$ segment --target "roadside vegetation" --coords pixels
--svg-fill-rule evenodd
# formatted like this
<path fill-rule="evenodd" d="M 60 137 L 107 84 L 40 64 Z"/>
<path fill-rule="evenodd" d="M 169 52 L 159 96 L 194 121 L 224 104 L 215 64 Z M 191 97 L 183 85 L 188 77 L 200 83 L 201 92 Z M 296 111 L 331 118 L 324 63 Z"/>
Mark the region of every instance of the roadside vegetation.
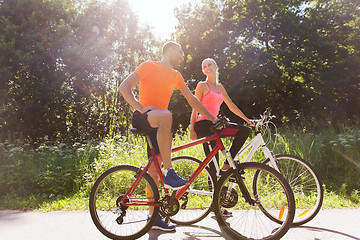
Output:
<path fill-rule="evenodd" d="M 119 136 L 101 141 L 97 140 L 82 142 L 77 142 L 73 144 L 60 142 L 55 144 L 48 141 L 46 137 L 33 146 L 18 141 L 12 145 L 6 142 L 0 143 L 0 209 L 27 209 L 47 211 L 56 210 L 86 210 L 88 206 L 88 199 L 93 183 L 102 172 L 111 167 L 120 164 L 129 164 L 139 166 L 144 165 L 146 161 L 146 152 L 144 139 L 131 135 L 127 138 Z M 288 128 L 280 128 L 274 153 L 289 153 L 297 155 L 309 161 L 316 169 L 324 183 L 325 193 L 323 208 L 339 208 L 360 207 L 360 128 L 349 128 L 344 126 L 337 129 L 329 127 L 314 133 Z M 174 154 L 192 156 L 200 159 L 204 158 L 202 146 L 197 146 Z M 178 146 L 189 141 L 188 131 L 175 135 L 173 145 Z M 258 161 L 264 160 L 260 154 L 256 156 Z M 224 142 L 229 146 L 232 140 L 228 139 Z M 268 146 L 272 149 L 273 141 Z"/>
<path fill-rule="evenodd" d="M 42 210 L 87 209 L 87 200 L 94 181 L 103 171 L 118 164 L 132 164 L 140 166 L 146 163 L 143 139 L 129 134 L 128 129 L 131 124 L 132 110 L 118 91 L 119 85 L 139 64 L 148 59 L 159 60 L 162 43 L 148 26 L 143 26 L 129 4 L 130 0 L 62 0 L 0 0 L 0 209 L 38 209 Z M 184 51 L 184 63 L 178 68 L 190 89 L 194 90 L 198 82 L 205 79 L 200 67 L 203 59 L 213 57 L 219 65 L 219 81 L 227 90 L 232 100 L 250 117 L 257 116 L 268 106 L 272 107 L 272 113 L 278 116 L 277 123 L 281 127 L 274 152 L 298 155 L 309 161 L 319 173 L 326 189 L 324 207 L 359 207 L 360 175 L 360 126 L 360 43 L 360 10 L 358 1 L 346 0 L 279 0 L 273 1 L 251 0 L 202 0 L 197 3 L 185 4 L 173 11 L 178 21 L 170 40 L 180 43 Z M 168 108 L 173 114 L 173 131 L 188 125 L 191 108 L 179 92 L 175 90 Z M 174 146 L 189 142 L 188 132 L 180 131 L 174 135 Z M 202 146 L 174 154 L 187 155 L 203 159 Z M 225 116 L 236 121 L 227 108 L 222 107 Z M 269 142 L 270 150 L 274 142 Z"/>

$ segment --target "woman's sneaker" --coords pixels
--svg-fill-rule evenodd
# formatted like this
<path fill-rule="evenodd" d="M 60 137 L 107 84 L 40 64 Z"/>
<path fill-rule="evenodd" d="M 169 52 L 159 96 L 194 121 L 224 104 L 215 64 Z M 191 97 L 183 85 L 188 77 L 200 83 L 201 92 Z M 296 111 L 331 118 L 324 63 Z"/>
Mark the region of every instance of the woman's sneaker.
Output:
<path fill-rule="evenodd" d="M 156 219 L 154 224 L 151 229 L 156 230 L 167 231 L 165 232 L 175 231 L 176 229 L 176 225 L 170 224 L 166 224 L 164 218 L 162 216 L 158 215 L 158 217 Z M 149 220 L 149 215 L 148 217 L 148 222 Z"/>
<path fill-rule="evenodd" d="M 232 212 L 229 211 L 224 208 L 221 208 L 221 210 L 223 217 L 227 217 L 225 218 L 230 217 L 232 217 L 232 215 L 233 217 Z M 213 208 L 212 207 L 211 211 L 214 212 Z"/>
<path fill-rule="evenodd" d="M 233 213 L 225 209 L 222 209 L 222 215 L 225 217 L 232 217 L 233 215 L 231 214 Z"/>

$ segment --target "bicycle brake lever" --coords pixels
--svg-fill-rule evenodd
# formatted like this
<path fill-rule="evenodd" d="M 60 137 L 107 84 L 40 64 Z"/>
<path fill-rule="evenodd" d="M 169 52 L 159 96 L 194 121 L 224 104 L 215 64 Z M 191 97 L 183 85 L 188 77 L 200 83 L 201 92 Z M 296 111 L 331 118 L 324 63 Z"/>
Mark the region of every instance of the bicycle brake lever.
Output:
<path fill-rule="evenodd" d="M 220 118 L 214 125 L 210 127 L 211 131 L 215 132 L 220 131 L 225 128 L 225 124 Z"/>

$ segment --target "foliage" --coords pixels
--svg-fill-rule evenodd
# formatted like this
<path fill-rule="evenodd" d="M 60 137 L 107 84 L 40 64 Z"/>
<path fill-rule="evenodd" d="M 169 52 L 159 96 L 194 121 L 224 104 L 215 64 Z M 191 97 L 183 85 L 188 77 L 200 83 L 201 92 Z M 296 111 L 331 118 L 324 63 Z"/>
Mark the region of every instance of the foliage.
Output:
<path fill-rule="evenodd" d="M 84 177 L 89 172 L 92 163 L 98 154 L 98 150 L 93 143 L 89 142 L 81 144 L 76 142 L 73 146 L 64 143 L 60 143 L 55 145 L 49 145 L 49 140 L 46 140 L 35 149 L 27 144 L 19 141 L 15 144 L 10 144 L 6 141 L 0 144 L 1 152 L 1 171 L 0 184 L 1 182 L 0 192 L 5 194 L 14 192 L 17 193 L 30 193 L 36 195 L 40 195 L 44 194 L 50 198 L 56 196 L 61 196 L 78 190 L 84 183 Z"/>
<path fill-rule="evenodd" d="M 25 143 L 18 141 L 15 145 L 7 142 L 0 143 L 0 205 L 4 208 L 37 208 L 41 206 L 45 209 L 86 209 L 91 188 L 100 174 L 109 168 L 121 164 L 129 164 L 143 167 L 146 163 L 146 151 L 144 139 L 133 136 L 127 138 L 119 136 L 101 141 L 89 141 L 72 144 L 60 143 L 52 145 L 45 139 L 34 148 Z M 310 162 L 320 176 L 326 189 L 326 207 L 337 207 L 352 206 L 359 204 L 360 178 L 360 128 L 355 130 L 345 127 L 337 129 L 329 128 L 317 133 L 300 131 L 295 128 L 281 128 L 276 148 L 272 151 L 276 153 L 289 153 L 297 155 Z M 174 153 L 173 156 L 185 155 L 201 159 L 205 157 L 201 145 L 200 145 Z M 189 130 L 180 134 L 176 134 L 173 140 L 173 145 L 177 146 L 187 143 L 189 139 Z M 264 157 L 257 153 L 255 161 L 263 161 Z M 230 147 L 231 139 L 227 138 L 225 142 L 226 147 Z M 224 162 L 224 158 L 220 153 L 220 161 Z M 268 147 L 272 148 L 273 144 L 271 142 Z M 74 206 L 67 206 L 70 202 Z"/>
<path fill-rule="evenodd" d="M 312 166 L 316 169 L 328 189 L 333 190 L 337 190 L 342 193 L 350 194 L 355 189 L 359 190 L 360 188 L 360 132 L 358 128 L 341 127 L 337 129 L 329 127 L 314 133 L 286 128 L 282 129 L 282 134 L 279 135 L 278 143 L 274 152 L 285 152 L 297 155 L 310 162 Z"/>
<path fill-rule="evenodd" d="M 34 207 L 58 200 L 59 208 L 63 206 L 62 201 L 73 194 L 82 204 L 87 197 L 92 184 L 100 173 L 111 166 L 132 160 L 137 166 L 145 163 L 142 139 L 128 137 L 132 110 L 119 94 L 117 89 L 121 81 L 143 61 L 147 59 L 158 60 L 159 43 L 148 28 L 140 28 L 126 0 L 105 1 L 97 0 L 1 0 L 0 5 L 0 200 L 3 207 L 21 206 L 25 196 L 30 196 L 24 204 L 32 203 Z M 316 168 L 329 191 L 334 191 L 342 196 L 349 196 L 353 202 L 358 203 L 359 187 L 359 133 L 356 125 L 360 118 L 360 40 L 360 9 L 357 1 L 349 0 L 241 0 L 204 0 L 198 5 L 190 3 L 176 10 L 179 23 L 173 36 L 184 48 L 186 60 L 180 70 L 192 90 L 203 77 L 200 62 L 207 57 L 214 57 L 220 68 L 220 80 L 236 104 L 250 117 L 257 117 L 267 106 L 271 106 L 278 122 L 283 124 L 276 152 L 289 152 L 307 159 Z M 185 99 L 176 91 L 169 106 L 174 115 L 175 145 L 188 141 L 186 129 L 191 110 Z M 203 158 L 203 150 L 199 146 L 194 149 L 185 150 L 182 154 Z M 237 121 L 224 105 L 222 109 L 232 120 Z"/>
<path fill-rule="evenodd" d="M 179 21 L 174 37 L 184 48 L 186 59 L 181 71 L 190 89 L 194 89 L 198 81 L 204 78 L 201 72 L 201 61 L 207 57 L 214 57 L 220 68 L 220 79 L 234 101 L 249 117 L 258 116 L 267 106 L 271 106 L 275 114 L 282 117 L 278 122 L 310 126 L 315 122 L 328 123 L 355 123 L 359 118 L 360 98 L 360 45 L 358 40 L 360 13 L 359 6 L 352 0 L 331 1 L 279 0 L 245 0 L 241 1 L 227 0 L 204 0 L 199 4 L 184 5 L 175 12 Z M 103 138 L 120 133 L 127 136 L 132 110 L 117 91 L 119 84 L 141 62 L 147 59 L 158 60 L 159 43 L 148 28 L 140 28 L 126 0 L 109 1 L 91 0 L 87 1 L 75 0 L 58 1 L 54 0 L 3 0 L 0 6 L 0 139 L 11 141 L 21 139 L 33 142 L 46 135 L 54 142 L 59 141 Z M 174 115 L 173 132 L 188 126 L 191 109 L 179 92 L 176 90 L 169 106 Z M 235 116 L 223 105 L 224 113 L 234 120 Z"/>
<path fill-rule="evenodd" d="M 207 57 L 214 57 L 220 68 L 220 81 L 228 90 L 230 96 L 234 101 L 249 117 L 256 116 L 270 105 L 277 116 L 282 116 L 281 122 L 301 125 L 298 119 L 301 114 L 303 123 L 309 126 L 315 122 L 330 123 L 356 122 L 359 118 L 360 100 L 360 45 L 357 37 L 360 33 L 359 23 L 360 9 L 356 1 L 343 0 L 339 1 L 267 0 L 220 0 L 214 1 L 204 0 L 198 5 L 187 5 L 177 10 L 178 24 L 176 34 L 177 39 L 184 47 L 187 59 L 182 72 L 187 79 L 197 79 L 189 84 L 194 88 L 198 80 L 204 79 L 201 69 L 201 61 Z M 225 106 L 225 114 L 234 117 Z"/>
<path fill-rule="evenodd" d="M 117 89 L 121 81 L 142 61 L 151 56 L 150 49 L 157 45 L 148 29 L 138 29 L 136 16 L 130 11 L 127 1 L 123 0 L 113 1 L 109 4 L 102 1 L 66 1 L 46 0 L 42 1 L 28 0 L 24 1 L 20 0 L 10 1 L 2 1 L 0 8 L 0 79 L 0 109 L 0 138 L 9 140 L 18 138 L 36 141 L 41 137 L 48 136 L 51 141 L 68 139 L 77 140 L 102 137 L 125 131 L 128 125 L 130 108 L 119 95 Z M 115 128 L 114 123 L 123 123 Z"/>

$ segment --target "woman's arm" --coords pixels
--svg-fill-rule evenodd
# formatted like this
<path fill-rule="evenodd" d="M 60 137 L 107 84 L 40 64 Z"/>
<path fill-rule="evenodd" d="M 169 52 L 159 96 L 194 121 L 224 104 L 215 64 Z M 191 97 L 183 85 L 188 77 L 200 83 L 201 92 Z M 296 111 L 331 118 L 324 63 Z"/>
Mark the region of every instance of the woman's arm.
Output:
<path fill-rule="evenodd" d="M 232 112 L 241 118 L 250 125 L 253 126 L 254 126 L 253 124 L 233 102 L 227 93 L 225 89 L 222 85 L 219 85 L 222 92 L 222 93 L 224 100 L 225 104 L 229 107 L 230 111 Z"/>

